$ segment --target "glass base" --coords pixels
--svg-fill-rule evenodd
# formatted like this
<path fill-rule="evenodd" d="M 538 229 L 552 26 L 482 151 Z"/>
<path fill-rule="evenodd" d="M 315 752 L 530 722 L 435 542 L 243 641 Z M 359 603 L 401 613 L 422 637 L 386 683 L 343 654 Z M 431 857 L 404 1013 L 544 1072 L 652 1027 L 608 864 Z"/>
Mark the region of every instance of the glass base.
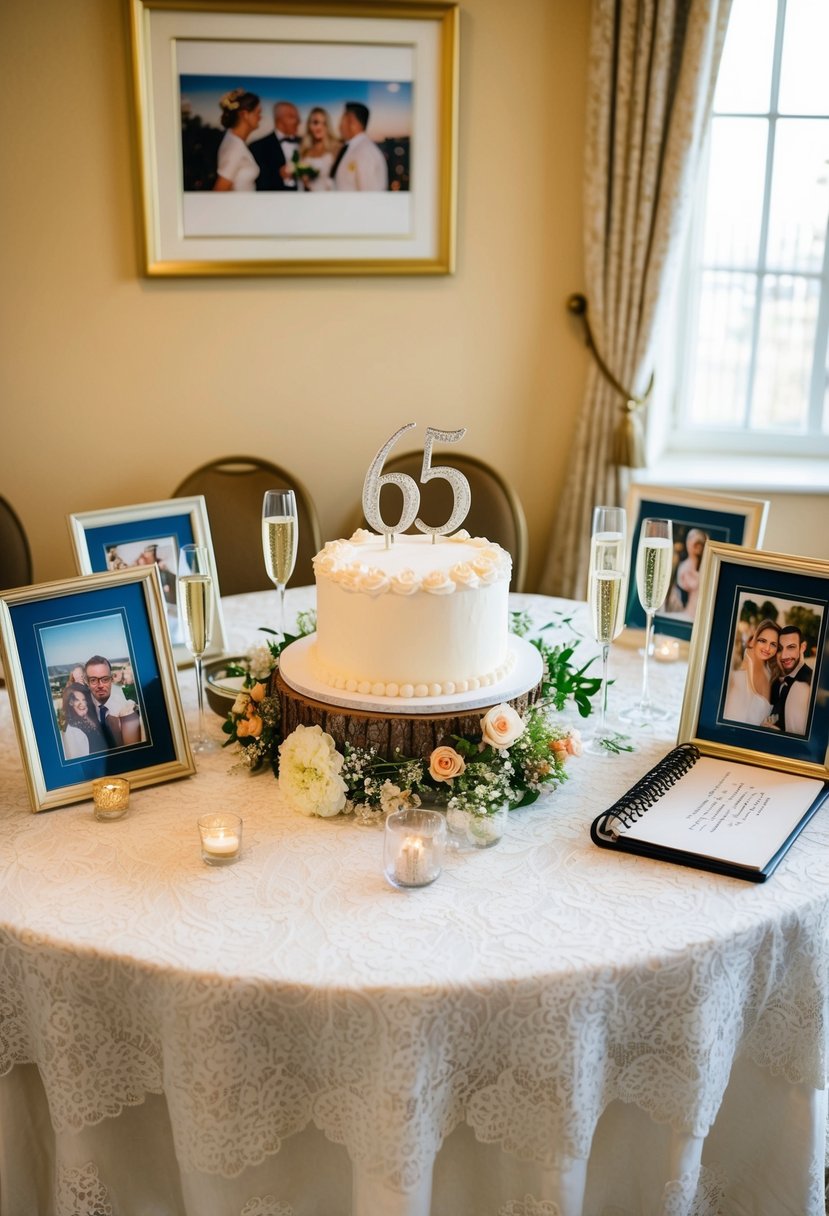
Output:
<path fill-rule="evenodd" d="M 665 707 L 657 703 L 651 703 L 645 706 L 640 703 L 620 710 L 618 714 L 619 720 L 627 725 L 641 729 L 645 729 L 651 726 L 662 724 L 671 718 L 671 712 Z"/>
<path fill-rule="evenodd" d="M 191 750 L 196 754 L 204 754 L 219 751 L 222 746 L 221 742 L 207 736 L 201 739 L 195 738 L 190 738 Z"/>
<path fill-rule="evenodd" d="M 219 855 L 207 853 L 203 849 L 202 854 L 202 860 L 206 865 L 218 867 L 227 866 L 235 863 L 239 857 L 239 851 L 232 854 L 224 855 Z"/>

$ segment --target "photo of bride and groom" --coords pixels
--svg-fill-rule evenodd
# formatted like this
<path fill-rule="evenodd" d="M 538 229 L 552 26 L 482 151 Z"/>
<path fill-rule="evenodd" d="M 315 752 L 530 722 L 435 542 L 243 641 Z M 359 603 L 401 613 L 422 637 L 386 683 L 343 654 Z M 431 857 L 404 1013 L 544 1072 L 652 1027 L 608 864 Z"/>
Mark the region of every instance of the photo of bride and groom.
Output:
<path fill-rule="evenodd" d="M 732 653 L 732 667 L 728 679 L 723 716 L 724 720 L 801 737 L 808 735 L 815 691 L 813 673 L 823 614 L 820 607 L 764 597 L 759 604 L 750 591 L 741 596 Z"/>
<path fill-rule="evenodd" d="M 182 166 L 184 191 L 232 192 L 246 194 L 262 191 L 299 194 L 406 191 L 410 189 L 409 149 L 412 119 L 411 82 L 350 81 L 319 78 L 275 78 L 181 75 L 180 80 L 182 119 Z"/>

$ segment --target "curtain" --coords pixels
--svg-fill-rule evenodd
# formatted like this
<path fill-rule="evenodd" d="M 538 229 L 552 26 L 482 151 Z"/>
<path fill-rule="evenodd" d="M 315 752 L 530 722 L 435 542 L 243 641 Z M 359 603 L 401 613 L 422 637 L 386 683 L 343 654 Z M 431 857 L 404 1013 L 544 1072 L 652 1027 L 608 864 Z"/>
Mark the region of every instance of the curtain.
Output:
<path fill-rule="evenodd" d="M 650 373 L 661 302 L 668 298 L 713 95 L 731 0 L 593 0 L 589 54 L 584 189 L 585 292 L 595 344 L 616 378 L 634 394 L 642 393 Z M 596 504 L 621 505 L 623 471 L 613 464 L 613 442 L 623 400 L 605 380 L 592 359 L 567 476 L 554 525 L 540 591 L 549 594 L 585 598 L 592 507 Z"/>

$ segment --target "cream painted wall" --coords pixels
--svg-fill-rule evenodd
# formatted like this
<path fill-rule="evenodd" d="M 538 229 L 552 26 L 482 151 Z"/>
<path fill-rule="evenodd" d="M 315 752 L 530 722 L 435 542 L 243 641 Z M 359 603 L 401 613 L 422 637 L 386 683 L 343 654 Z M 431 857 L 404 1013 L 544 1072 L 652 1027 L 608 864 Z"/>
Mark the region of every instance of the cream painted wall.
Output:
<path fill-rule="evenodd" d="M 563 0 L 463 0 L 461 30 L 461 89 L 457 274 L 449 278 L 268 279 L 149 281 L 138 275 L 130 129 L 125 5 L 119 0 L 40 0 L 35 4 L 4 5 L 0 23 L 0 73 L 7 96 L 20 99 L 5 134 L 0 230 L 4 283 L 0 344 L 4 410 L 0 456 L 0 491 L 17 509 L 31 538 L 37 581 L 73 574 L 65 513 L 167 497 L 186 472 L 211 457 L 233 453 L 259 454 L 294 469 L 314 493 L 326 537 L 337 535 L 359 496 L 367 463 L 379 445 L 403 421 L 467 429 L 466 450 L 497 463 L 520 490 L 531 533 L 531 583 L 539 574 L 583 386 L 587 355 L 569 324 L 562 302 L 582 284 L 580 207 L 589 4 Z"/>

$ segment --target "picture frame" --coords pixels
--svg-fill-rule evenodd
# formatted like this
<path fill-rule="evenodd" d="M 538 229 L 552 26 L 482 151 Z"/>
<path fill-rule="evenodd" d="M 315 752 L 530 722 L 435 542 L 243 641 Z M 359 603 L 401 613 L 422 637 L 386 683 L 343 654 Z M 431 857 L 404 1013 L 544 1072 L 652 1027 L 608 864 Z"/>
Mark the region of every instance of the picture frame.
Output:
<path fill-rule="evenodd" d="M 665 605 L 654 616 L 654 633 L 686 641 L 690 640 L 698 601 L 702 551 L 709 540 L 758 548 L 762 545 L 770 505 L 768 500 L 638 483 L 629 485 L 626 505 L 630 542 L 629 578 L 624 622 L 628 629 L 645 629 L 646 616 L 639 600 L 635 576 L 641 523 L 644 518 L 670 519 L 673 524 L 674 555 L 671 582 Z"/>
<path fill-rule="evenodd" d="M 153 567 L 146 566 L 46 583 L 0 594 L 0 645 L 31 807 L 36 813 L 91 798 L 95 778 L 116 776 L 127 777 L 135 788 L 193 775 L 195 766 L 184 717 L 166 621 L 160 581 Z"/>
<path fill-rule="evenodd" d="M 144 273 L 148 276 L 339 275 L 442 275 L 454 271 L 457 156 L 458 5 L 446 0 L 394 4 L 342 0 L 129 0 L 136 151 Z M 293 133 L 275 129 L 275 109 L 284 103 L 298 111 L 297 145 L 284 142 Z"/>
<path fill-rule="evenodd" d="M 739 760 L 805 776 L 829 780 L 829 562 L 709 542 L 702 559 L 700 599 L 689 653 L 689 668 L 680 719 L 678 743 L 692 742 L 708 755 Z"/>
<path fill-rule="evenodd" d="M 202 544 L 207 550 L 215 593 L 210 645 L 204 655 L 206 660 L 222 655 L 227 647 L 218 578 L 205 499 L 200 495 L 71 514 L 66 517 L 78 574 L 100 573 L 134 564 L 138 566 L 157 564 L 174 658 L 178 667 L 193 665 L 193 657 L 185 646 L 179 622 L 175 588 L 179 551 L 183 544 Z"/>

